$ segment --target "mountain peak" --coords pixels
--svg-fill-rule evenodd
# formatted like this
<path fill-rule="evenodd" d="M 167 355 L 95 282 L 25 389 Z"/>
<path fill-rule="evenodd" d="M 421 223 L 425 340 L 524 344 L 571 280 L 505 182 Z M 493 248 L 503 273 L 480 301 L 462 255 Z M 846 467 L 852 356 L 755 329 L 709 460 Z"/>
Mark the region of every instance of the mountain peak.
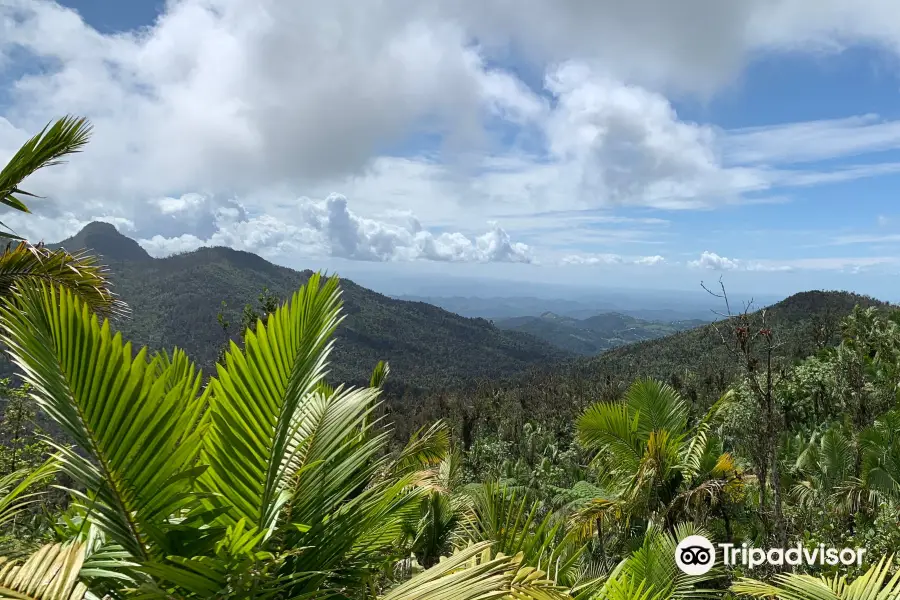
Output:
<path fill-rule="evenodd" d="M 803 314 L 808 313 L 817 313 L 823 311 L 837 311 L 843 313 L 849 313 L 857 304 L 865 308 L 870 307 L 884 307 L 891 304 L 869 296 L 845 291 L 810 290 L 794 294 L 769 307 L 783 312 Z"/>
<path fill-rule="evenodd" d="M 47 244 L 51 248 L 64 248 L 72 252 L 84 250 L 101 255 L 107 260 L 126 261 L 141 261 L 152 260 L 151 256 L 134 240 L 120 233 L 116 227 L 110 223 L 94 221 L 88 224 L 73 236 L 54 244 Z"/>
<path fill-rule="evenodd" d="M 118 230 L 113 224 L 102 221 L 93 221 L 84 226 L 78 235 L 109 235 L 126 237 L 118 231 Z"/>

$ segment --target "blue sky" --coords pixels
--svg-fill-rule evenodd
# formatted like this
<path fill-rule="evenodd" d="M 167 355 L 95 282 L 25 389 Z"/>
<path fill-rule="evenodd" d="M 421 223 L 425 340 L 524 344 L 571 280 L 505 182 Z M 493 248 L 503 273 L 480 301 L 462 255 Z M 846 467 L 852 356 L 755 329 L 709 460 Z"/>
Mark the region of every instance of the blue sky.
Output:
<path fill-rule="evenodd" d="M 690 289 L 721 276 L 739 289 L 784 294 L 811 288 L 844 288 L 900 300 L 893 282 L 900 271 L 900 81 L 900 7 L 879 1 L 752 0 L 732 5 L 705 0 L 683 4 L 638 0 L 623 8 L 609 2 L 535 0 L 446 3 L 403 0 L 360 6 L 348 0 L 296 4 L 286 0 L 82 1 L 2 0 L 0 9 L 0 159 L 49 119 L 69 111 L 90 117 L 96 128 L 90 149 L 67 165 L 35 176 L 33 187 L 49 199 L 30 218 L 8 215 L 16 229 L 31 238 L 61 239 L 95 218 L 106 220 L 159 256 L 204 245 L 225 245 L 251 250 L 285 266 L 426 277 L 450 274 L 589 286 Z"/>
<path fill-rule="evenodd" d="M 165 2 L 161 0 L 135 0 L 128 2 L 110 2 L 106 0 L 67 0 L 58 4 L 76 10 L 90 26 L 103 33 L 116 33 L 152 25 L 157 16 L 165 9 Z"/>

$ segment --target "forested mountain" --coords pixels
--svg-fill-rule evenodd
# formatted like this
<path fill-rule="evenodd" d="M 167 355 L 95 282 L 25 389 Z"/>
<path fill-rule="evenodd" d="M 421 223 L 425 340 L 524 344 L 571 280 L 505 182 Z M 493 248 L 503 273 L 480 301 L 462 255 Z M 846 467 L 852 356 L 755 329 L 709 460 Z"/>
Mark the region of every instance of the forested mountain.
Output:
<path fill-rule="evenodd" d="M 472 439 L 503 430 L 510 436 L 527 422 L 541 423 L 556 435 L 565 437 L 571 433 L 571 423 L 588 403 L 602 398 L 617 399 L 633 381 L 640 378 L 652 378 L 672 384 L 698 411 L 705 410 L 744 375 L 745 369 L 734 334 L 736 327 L 755 327 L 755 331 L 770 330 L 774 369 L 784 372 L 799 361 L 839 342 L 842 334 L 840 324 L 856 307 L 872 307 L 883 314 L 893 306 L 870 297 L 841 291 L 810 291 L 797 294 L 764 309 L 751 306 L 743 319 L 740 312 L 733 317 L 659 338 L 620 346 L 593 357 L 583 357 L 560 364 L 536 365 L 525 374 L 485 381 L 469 381 L 462 392 L 451 390 L 408 390 L 406 398 L 390 399 L 400 437 L 434 419 L 448 414 L 465 423 L 466 435 Z M 724 300 L 711 297 L 711 306 L 726 310 Z M 756 349 L 753 359 L 759 361 L 765 359 Z"/>
<path fill-rule="evenodd" d="M 224 313 L 236 337 L 243 306 L 255 301 L 264 288 L 282 300 L 308 280 L 311 274 L 274 265 L 256 255 L 221 247 L 205 249 L 155 260 L 136 243 L 105 223 L 91 223 L 76 235 L 50 247 L 63 247 L 71 251 L 87 249 L 102 256 L 111 271 L 114 290 L 131 308 L 130 318 L 117 320 L 117 326 L 128 339 L 157 348 L 179 346 L 208 372 L 227 338 L 216 318 L 225 301 Z M 510 376 L 536 364 L 545 364 L 570 357 L 566 352 L 520 332 L 499 330 L 484 319 L 466 318 L 425 303 L 395 300 L 344 279 L 341 284 L 346 318 L 338 330 L 331 377 L 338 381 L 362 383 L 380 359 L 391 362 L 393 382 L 426 387 L 451 384 L 465 378 Z"/>
<path fill-rule="evenodd" d="M 336 381 L 362 382 L 379 359 L 392 364 L 392 388 L 412 386 L 421 390 L 473 385 L 518 386 L 524 375 L 530 386 L 543 377 L 552 382 L 564 377 L 581 385 L 607 383 L 624 385 L 641 375 L 679 382 L 686 379 L 690 394 L 697 388 L 719 390 L 730 377 L 731 361 L 713 324 L 687 329 L 697 321 L 668 325 L 675 333 L 614 348 L 596 357 L 571 360 L 577 354 L 587 353 L 568 342 L 568 351 L 557 347 L 563 340 L 549 339 L 572 324 L 611 337 L 637 323 L 643 328 L 634 337 L 666 328 L 625 315 L 598 315 L 585 319 L 522 318 L 492 324 L 484 319 L 463 317 L 426 303 L 393 299 L 343 279 L 342 286 L 346 317 L 338 332 L 332 374 Z M 177 346 L 183 348 L 208 372 L 227 338 L 216 319 L 220 309 L 232 324 L 232 336 L 236 338 L 241 311 L 266 288 L 282 300 L 309 278 L 311 271 L 299 272 L 272 264 L 256 255 L 221 247 L 202 249 L 161 259 L 153 259 L 133 240 L 119 233 L 113 225 L 98 222 L 89 224 L 74 237 L 49 246 L 92 250 L 109 266 L 115 291 L 131 306 L 131 316 L 116 323 L 127 338 L 154 348 Z M 830 343 L 838 340 L 837 322 L 856 306 L 887 306 L 869 297 L 837 291 L 811 291 L 792 296 L 766 309 L 767 318 L 779 341 L 778 353 L 787 357 L 802 358 L 824 344 L 819 330 L 826 329 Z M 710 307 L 725 310 L 724 302 L 710 296 Z"/>
<path fill-rule="evenodd" d="M 734 341 L 730 339 L 729 325 L 724 318 L 719 322 L 679 332 L 672 335 L 617 348 L 594 358 L 573 363 L 576 372 L 593 377 L 628 382 L 640 376 L 679 381 L 688 373 L 696 380 L 729 382 L 732 378 Z M 774 332 L 774 354 L 790 361 L 804 358 L 827 346 L 836 344 L 840 339 L 840 320 L 850 314 L 855 306 L 889 308 L 889 304 L 870 297 L 842 291 L 809 291 L 796 294 L 769 307 L 752 307 L 746 318 L 759 329 L 764 326 Z M 726 308 L 723 300 L 719 306 L 723 312 Z"/>
<path fill-rule="evenodd" d="M 562 348 L 578 354 L 591 356 L 622 345 L 666 336 L 676 332 L 700 326 L 708 322 L 700 320 L 683 320 L 667 322 L 646 320 L 615 312 L 599 314 L 583 319 L 579 319 L 547 312 L 539 316 L 524 316 L 494 321 L 495 325 L 502 329 L 528 333 Z"/>

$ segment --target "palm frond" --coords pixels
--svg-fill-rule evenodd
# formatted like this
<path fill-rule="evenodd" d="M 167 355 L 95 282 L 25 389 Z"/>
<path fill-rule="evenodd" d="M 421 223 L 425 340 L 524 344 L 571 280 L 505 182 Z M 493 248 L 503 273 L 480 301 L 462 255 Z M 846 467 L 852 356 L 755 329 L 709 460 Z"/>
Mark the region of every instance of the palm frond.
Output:
<path fill-rule="evenodd" d="M 618 574 L 604 582 L 598 590 L 586 589 L 587 593 L 576 596 L 579 600 L 590 598 L 592 600 L 669 600 L 664 590 L 657 590 L 649 583 L 639 578 L 631 577 L 626 574 Z"/>
<path fill-rule="evenodd" d="M 640 379 L 631 384 L 625 394 L 624 401 L 629 406 L 631 414 L 638 414 L 638 433 L 645 438 L 653 431 L 667 430 L 674 436 L 683 433 L 687 426 L 688 408 L 686 403 L 671 386 L 652 379 Z"/>
<path fill-rule="evenodd" d="M 415 432 L 393 462 L 391 469 L 392 473 L 403 474 L 430 469 L 440 464 L 450 453 L 450 434 L 447 425 L 442 421 L 438 421 L 429 427 L 424 427 Z"/>
<path fill-rule="evenodd" d="M 80 152 L 90 139 L 91 125 L 86 119 L 66 116 L 47 126 L 39 133 L 26 142 L 0 171 L 0 203 L 22 212 L 30 212 L 27 206 L 18 196 L 35 196 L 20 188 L 22 181 L 41 168 L 60 164 L 65 156 Z M 0 232 L 0 238 L 22 239 L 17 236 L 6 232 Z"/>
<path fill-rule="evenodd" d="M 289 529 L 284 535 L 290 546 L 313 547 L 311 551 L 289 559 L 288 568 L 293 572 L 327 572 L 330 586 L 367 576 L 375 565 L 391 557 L 396 560 L 409 554 L 403 542 L 408 539 L 409 525 L 419 518 L 421 501 L 428 489 L 420 485 L 421 475 L 417 470 L 401 476 L 382 476 L 391 457 L 384 453 L 387 440 L 387 432 L 375 432 L 370 419 L 379 390 L 371 388 L 345 390 L 339 387 L 331 397 L 325 398 L 315 394 L 307 399 L 303 420 L 297 431 L 299 450 L 293 453 L 292 475 L 285 513 Z"/>
<path fill-rule="evenodd" d="M 577 542 L 579 532 L 567 530 L 567 521 L 551 513 L 540 515 L 540 502 L 529 499 L 527 495 L 520 494 L 497 483 L 486 483 L 474 490 L 472 494 L 471 514 L 463 521 L 463 534 L 469 542 L 491 541 L 495 550 L 508 555 L 522 554 L 524 564 L 544 570 L 555 581 L 570 581 L 573 577 L 582 545 Z"/>
<path fill-rule="evenodd" d="M 52 457 L 34 470 L 21 469 L 0 477 L 0 528 L 8 523 L 29 506 L 40 499 L 41 493 L 29 491 L 34 485 L 50 480 L 57 472 L 59 467 L 56 457 Z"/>
<path fill-rule="evenodd" d="M 521 555 L 509 556 L 499 553 L 492 556 L 490 543 L 480 543 L 467 547 L 387 592 L 379 600 L 489 600 L 503 598 L 514 600 L 562 600 L 569 597 L 566 591 L 545 578 L 545 573 L 532 567 L 523 566 Z"/>
<path fill-rule="evenodd" d="M 51 544 L 44 546 L 32 555 L 22 564 L 0 558 L 0 597 L 24 600 L 82 600 L 88 591 L 87 586 L 79 581 L 79 575 L 84 559 L 84 550 L 81 544 Z"/>
<path fill-rule="evenodd" d="M 637 468 L 643 455 L 643 442 L 638 431 L 638 417 L 631 412 L 625 403 L 618 402 L 614 403 L 597 403 L 588 408 L 577 421 L 578 440 L 587 449 L 599 451 L 598 457 L 602 459 L 608 456 L 611 462 L 618 466 L 616 470 L 632 474 Z"/>
<path fill-rule="evenodd" d="M 327 357 L 333 343 L 328 341 L 339 322 L 340 295 L 337 277 L 322 284 L 319 274 L 314 274 L 289 302 L 270 314 L 266 322 L 258 321 L 255 328 L 246 332 L 244 350 L 232 342 L 222 365 L 217 365 L 217 375 L 209 382 L 211 430 L 204 440 L 204 458 L 211 466 L 202 479 L 205 488 L 221 496 L 228 506 L 227 519 L 231 525 L 243 517 L 263 531 L 272 529 L 281 509 L 288 500 L 291 481 L 299 456 L 305 449 L 299 429 L 308 423 L 308 414 L 312 407 L 311 398 L 318 397 L 320 406 L 331 400 L 312 393 L 325 375 Z"/>
<path fill-rule="evenodd" d="M 777 598 L 781 600 L 885 600 L 897 598 L 900 593 L 900 570 L 888 579 L 893 561 L 893 557 L 883 557 L 864 574 L 853 581 L 848 583 L 846 576 L 837 576 L 816 578 L 809 575 L 790 573 L 775 574 L 773 584 L 747 578 L 743 578 L 731 586 L 734 592 L 757 598 Z"/>
<path fill-rule="evenodd" d="M 166 518 L 190 505 L 190 481 L 202 470 L 194 466 L 202 433 L 197 423 L 205 399 L 200 393 L 201 378 L 182 351 L 176 351 L 165 367 L 159 355 L 149 359 L 146 347 L 134 354 L 130 343 L 124 343 L 120 334 L 113 334 L 108 320 L 101 324 L 85 302 L 70 290 L 45 284 L 15 288 L 14 297 L 5 299 L 0 311 L 3 339 L 39 407 L 66 432 L 79 450 L 57 445 L 61 468 L 86 491 L 71 490 L 88 508 L 91 520 L 99 525 L 111 539 L 142 560 L 154 552 L 166 553 Z"/>
<path fill-rule="evenodd" d="M 664 532 L 651 528 L 645 535 L 642 546 L 622 562 L 615 572 L 628 574 L 629 579 L 646 582 L 654 591 L 663 592 L 668 600 L 687 600 L 712 596 L 713 592 L 700 588 L 704 584 L 722 575 L 716 567 L 704 575 L 694 576 L 688 575 L 681 571 L 675 562 L 676 548 L 680 540 L 691 535 L 708 535 L 705 531 L 685 523 L 676 526 L 673 533 Z"/>
<path fill-rule="evenodd" d="M 373 371 L 370 378 L 369 387 L 376 388 L 383 388 L 385 382 L 390 372 L 389 364 L 384 361 L 379 361 Z"/>
<path fill-rule="evenodd" d="M 44 283 L 64 287 L 71 290 L 77 295 L 95 312 L 103 316 L 123 316 L 128 314 L 128 307 L 110 289 L 110 282 L 106 268 L 100 265 L 95 257 L 82 252 L 71 254 L 64 250 L 51 250 L 41 245 L 32 245 L 26 242 L 20 242 L 14 246 L 9 244 L 4 252 L 0 253 L 0 296 L 9 296 L 17 284 L 37 284 Z"/>

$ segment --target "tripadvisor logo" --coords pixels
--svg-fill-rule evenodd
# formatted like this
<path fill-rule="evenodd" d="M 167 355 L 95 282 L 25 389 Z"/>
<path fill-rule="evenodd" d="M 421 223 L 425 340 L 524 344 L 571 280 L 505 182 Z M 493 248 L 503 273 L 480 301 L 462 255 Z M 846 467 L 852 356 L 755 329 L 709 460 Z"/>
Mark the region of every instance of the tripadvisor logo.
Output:
<path fill-rule="evenodd" d="M 790 548 L 772 548 L 767 550 L 760 548 L 748 547 L 746 543 L 739 546 L 729 543 L 716 544 L 721 556 L 721 563 L 727 566 L 741 565 L 749 569 L 765 564 L 798 566 L 803 565 L 862 565 L 865 548 L 826 548 L 824 544 L 811 548 L 804 547 L 800 544 Z M 717 548 L 704 536 L 692 535 L 681 540 L 675 551 L 675 561 L 680 570 L 689 575 L 702 575 L 711 570 L 717 559 Z"/>
<path fill-rule="evenodd" d="M 715 560 L 715 549 L 712 544 L 707 538 L 697 535 L 693 535 L 683 538 L 676 548 L 675 555 L 676 563 L 681 570 L 689 575 L 701 575 L 706 573 L 714 566 Z"/>

